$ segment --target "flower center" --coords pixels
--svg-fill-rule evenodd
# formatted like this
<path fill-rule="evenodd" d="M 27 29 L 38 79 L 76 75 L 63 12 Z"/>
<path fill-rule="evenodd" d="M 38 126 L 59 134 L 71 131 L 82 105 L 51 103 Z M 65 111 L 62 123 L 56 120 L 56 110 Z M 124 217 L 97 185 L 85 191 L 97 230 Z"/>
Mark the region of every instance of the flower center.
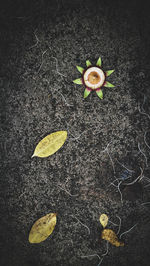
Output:
<path fill-rule="evenodd" d="M 87 69 L 84 74 L 83 77 L 85 85 L 88 89 L 89 88 L 93 90 L 97 90 L 95 89 L 101 88 L 101 87 L 105 81 L 105 75 L 103 71 L 103 70 L 98 67 L 91 67 Z"/>
<path fill-rule="evenodd" d="M 88 80 L 90 83 L 95 85 L 95 84 L 99 83 L 99 82 L 101 79 L 100 75 L 95 71 L 91 72 L 90 72 L 88 76 Z"/>

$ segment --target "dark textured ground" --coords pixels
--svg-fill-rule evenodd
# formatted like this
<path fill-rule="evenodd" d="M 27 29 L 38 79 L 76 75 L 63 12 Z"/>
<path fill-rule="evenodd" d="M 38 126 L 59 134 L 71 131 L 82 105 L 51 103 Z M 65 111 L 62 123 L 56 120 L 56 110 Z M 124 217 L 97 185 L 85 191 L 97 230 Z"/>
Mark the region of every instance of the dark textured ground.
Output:
<path fill-rule="evenodd" d="M 127 230 L 137 223 L 136 227 L 121 238 L 125 243 L 125 247 L 117 248 L 109 245 L 109 253 L 104 259 L 101 265 L 122 266 L 148 266 L 150 258 L 149 248 L 150 244 L 150 205 L 140 205 L 144 202 L 150 201 L 150 186 L 145 187 L 148 183 L 150 164 L 150 133 L 149 129 L 150 121 L 149 110 L 150 91 L 149 76 L 150 67 L 148 54 L 150 41 L 148 5 L 144 2 L 130 1 L 125 3 L 121 1 L 39 1 L 17 1 L 10 4 L 5 0 L 5 6 L 0 8 L 1 28 L 0 38 L 1 68 L 0 72 L 1 116 L 1 183 L 0 187 L 1 223 L 1 250 L 0 265 L 11 266 L 97 266 L 99 262 L 98 257 L 80 258 L 83 256 L 95 254 L 102 255 L 106 250 L 106 242 L 100 239 L 102 228 L 98 221 L 101 213 L 107 213 L 111 221 L 118 223 L 117 215 L 122 219 L 121 233 Z M 104 100 L 100 101 L 94 92 L 84 101 L 83 96 L 83 87 L 72 84 L 72 80 L 80 76 L 75 67 L 77 64 L 85 67 L 85 62 L 88 58 L 94 63 L 101 55 L 104 69 L 116 69 L 109 79 L 116 87 L 111 89 L 104 89 Z M 68 139 L 64 146 L 54 155 L 46 159 L 35 158 L 31 159 L 35 146 L 45 135 L 58 130 L 68 130 Z M 36 245 L 29 244 L 28 235 L 32 225 L 37 219 L 50 212 L 58 212 L 58 218 L 57 225 L 52 235 L 43 243 Z M 140 173 L 140 166 L 144 171 L 144 177 L 135 193 L 134 189 L 123 192 L 123 204 L 121 204 L 120 195 L 110 183 L 114 180 L 114 170 L 116 177 L 120 177 L 123 167 L 118 164 L 117 160 L 135 172 L 131 180 L 136 178 Z M 76 217 L 90 229 L 90 236 L 86 227 L 79 224 L 72 216 Z M 118 228 L 109 223 L 109 227 L 117 232 Z M 71 196 L 61 189 L 65 186 L 68 192 L 75 196 Z M 103 151 L 110 141 L 108 153 Z M 138 150 L 138 142 L 142 151 L 144 155 Z M 147 144 L 143 141 L 145 132 Z M 55 66 L 58 59 L 58 70 Z M 109 154 L 113 162 L 115 169 L 113 167 Z M 141 114 L 139 110 L 148 114 Z"/>

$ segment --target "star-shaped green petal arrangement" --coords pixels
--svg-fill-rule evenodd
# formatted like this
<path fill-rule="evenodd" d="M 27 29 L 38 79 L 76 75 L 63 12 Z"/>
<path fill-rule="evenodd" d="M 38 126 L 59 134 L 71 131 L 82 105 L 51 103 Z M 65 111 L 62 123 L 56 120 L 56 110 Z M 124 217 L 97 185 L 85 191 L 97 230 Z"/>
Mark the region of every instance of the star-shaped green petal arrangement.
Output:
<path fill-rule="evenodd" d="M 84 67 L 76 66 L 78 70 L 82 75 L 81 78 L 79 78 L 73 81 L 74 83 L 79 85 L 83 85 L 86 87 L 84 91 L 84 98 L 87 98 L 91 91 L 95 91 L 99 98 L 102 99 L 103 99 L 103 93 L 101 88 L 104 87 L 109 87 L 111 88 L 115 86 L 106 80 L 107 77 L 111 75 L 114 71 L 114 70 L 103 71 L 101 67 L 102 63 L 102 61 L 100 57 L 99 58 L 97 61 L 96 66 L 92 66 L 91 62 L 88 59 L 86 62 L 86 69 L 82 68 Z"/>

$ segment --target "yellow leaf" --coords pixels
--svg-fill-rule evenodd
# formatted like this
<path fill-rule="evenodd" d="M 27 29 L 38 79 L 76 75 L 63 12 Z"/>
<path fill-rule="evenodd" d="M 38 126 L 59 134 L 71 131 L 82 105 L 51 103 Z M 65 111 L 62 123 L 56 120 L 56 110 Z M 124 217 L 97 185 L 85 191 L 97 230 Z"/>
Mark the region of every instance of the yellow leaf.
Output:
<path fill-rule="evenodd" d="M 32 243 L 39 243 L 43 241 L 48 238 L 48 237 L 53 231 L 55 227 L 56 223 L 56 213 L 50 213 L 45 216 L 37 220 L 33 225 L 29 234 L 29 242 Z"/>
<path fill-rule="evenodd" d="M 104 228 L 107 226 L 108 222 L 108 216 L 106 214 L 102 214 L 102 216 L 101 214 L 99 220 L 103 227 Z"/>
<path fill-rule="evenodd" d="M 122 246 L 124 246 L 124 243 L 119 241 L 117 236 L 113 230 L 109 229 L 104 229 L 102 232 L 102 236 L 101 234 L 102 239 L 104 239 L 108 241 L 113 245 L 117 247 Z"/>
<path fill-rule="evenodd" d="M 31 156 L 33 157 L 37 156 L 38 157 L 47 157 L 53 154 L 58 150 L 59 150 L 64 143 L 67 137 L 67 131 L 59 131 L 52 133 L 41 140 L 36 147 L 33 155 Z"/>

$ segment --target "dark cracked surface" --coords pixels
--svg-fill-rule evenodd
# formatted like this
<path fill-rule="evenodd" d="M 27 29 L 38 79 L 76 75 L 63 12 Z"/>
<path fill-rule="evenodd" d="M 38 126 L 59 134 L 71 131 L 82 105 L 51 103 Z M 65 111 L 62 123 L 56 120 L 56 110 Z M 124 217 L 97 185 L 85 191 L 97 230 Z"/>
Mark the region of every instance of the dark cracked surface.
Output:
<path fill-rule="evenodd" d="M 150 244 L 150 205 L 141 203 L 150 201 L 149 171 L 150 167 L 150 134 L 149 127 L 150 123 L 149 58 L 149 14 L 146 2 L 98 1 L 44 1 L 16 1 L 8 5 L 8 0 L 0 10 L 1 24 L 1 51 L 0 88 L 1 100 L 1 183 L 0 187 L 1 219 L 1 250 L 0 265 L 13 266 L 97 266 L 102 255 L 106 252 L 106 241 L 101 240 L 102 227 L 99 222 L 99 214 L 106 213 L 111 221 L 118 225 L 120 216 L 122 222 L 119 235 L 136 225 L 131 231 L 123 235 L 121 239 L 125 242 L 125 246 L 119 248 L 109 245 L 109 252 L 100 265 L 123 266 L 148 266 L 150 258 L 149 248 Z M 79 65 L 85 67 L 85 62 L 88 58 L 94 64 L 101 55 L 104 70 L 112 69 L 116 70 L 108 80 L 115 84 L 115 88 L 104 89 L 104 100 L 100 101 L 94 92 L 84 101 L 82 86 L 74 85 L 71 80 L 81 77 L 74 66 Z M 68 138 L 63 147 L 56 153 L 50 157 L 44 159 L 36 158 L 31 159 L 35 146 L 45 135 L 58 130 L 68 130 Z M 28 235 L 32 225 L 36 220 L 50 212 L 58 212 L 57 225 L 52 235 L 45 241 L 40 244 L 29 244 Z M 124 168 L 118 162 L 135 171 L 127 182 L 134 180 L 141 174 L 140 166 L 143 170 L 142 179 L 133 186 L 121 186 L 123 200 L 121 204 L 121 195 L 114 186 L 109 184 L 116 178 L 120 178 Z M 112 229 L 117 233 L 118 227 L 109 222 L 108 227 Z M 85 225 L 78 223 L 77 218 Z M 83 257 L 96 254 L 95 256 Z"/>

